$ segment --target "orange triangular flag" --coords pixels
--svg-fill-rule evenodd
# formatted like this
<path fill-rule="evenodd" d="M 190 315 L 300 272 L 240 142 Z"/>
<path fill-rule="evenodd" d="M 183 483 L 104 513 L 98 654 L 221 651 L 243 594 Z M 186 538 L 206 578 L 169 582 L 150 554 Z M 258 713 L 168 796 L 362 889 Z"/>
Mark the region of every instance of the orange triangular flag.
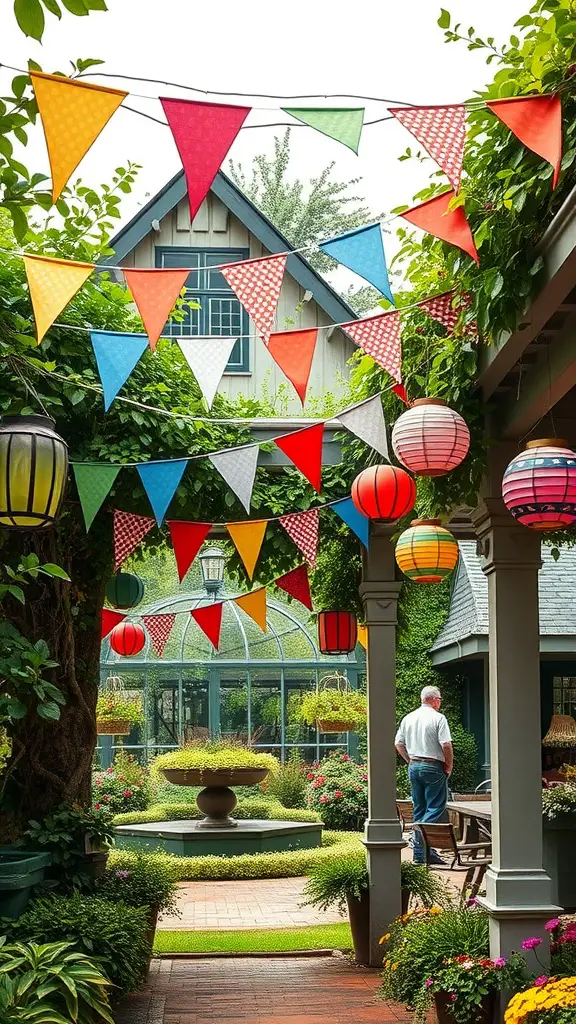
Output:
<path fill-rule="evenodd" d="M 318 330 L 316 328 L 305 330 L 298 330 L 271 334 L 268 344 L 268 349 L 272 357 L 292 383 L 300 398 L 302 404 L 304 404 L 316 343 Z"/>
<path fill-rule="evenodd" d="M 403 218 L 416 226 L 450 244 L 457 246 L 467 253 L 479 264 L 479 258 L 470 227 L 464 210 L 461 205 L 449 211 L 449 204 L 456 194 L 453 189 L 449 190 L 401 214 Z"/>
<path fill-rule="evenodd" d="M 559 94 L 538 96 L 518 97 L 487 102 L 487 106 L 513 133 L 524 145 L 550 163 L 554 167 L 553 189 L 557 184 L 562 156 L 562 119 L 561 100 Z"/>
<path fill-rule="evenodd" d="M 109 120 L 128 93 L 123 91 L 72 80 L 62 76 L 32 71 L 30 75 L 45 136 L 52 177 L 53 203 L 57 200 L 68 180 Z"/>
<path fill-rule="evenodd" d="M 368 639 L 368 628 L 366 625 L 358 624 L 357 629 L 357 635 L 358 641 L 365 650 L 367 649 Z"/>
<path fill-rule="evenodd" d="M 238 597 L 234 599 L 234 603 L 253 619 L 263 632 L 267 632 L 266 611 L 267 613 L 266 600 L 266 588 L 262 587 L 257 590 Z"/>
<path fill-rule="evenodd" d="M 267 526 L 267 520 L 253 520 L 244 522 L 227 523 L 226 526 L 246 570 L 248 576 L 251 581 L 263 541 Z"/>
<path fill-rule="evenodd" d="M 80 263 L 38 256 L 23 255 L 23 258 L 36 325 L 38 345 L 61 312 L 94 270 L 94 264 Z"/>
<path fill-rule="evenodd" d="M 154 350 L 171 311 L 185 283 L 190 271 L 186 269 L 124 269 L 124 275 L 137 307 L 148 337 L 150 348 Z"/>

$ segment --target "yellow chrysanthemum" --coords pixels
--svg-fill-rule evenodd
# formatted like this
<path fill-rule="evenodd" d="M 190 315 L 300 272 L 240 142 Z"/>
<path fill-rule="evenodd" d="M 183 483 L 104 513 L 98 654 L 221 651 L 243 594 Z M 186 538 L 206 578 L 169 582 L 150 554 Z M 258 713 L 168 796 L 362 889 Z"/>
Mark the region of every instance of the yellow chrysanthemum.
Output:
<path fill-rule="evenodd" d="M 391 935 L 391 933 L 387 933 L 379 939 L 379 944 L 382 944 L 386 942 L 390 939 Z"/>
<path fill-rule="evenodd" d="M 519 993 L 512 997 L 505 1012 L 505 1024 L 522 1024 L 530 1013 L 537 1010 L 570 1007 L 576 1006 L 576 977 L 569 977 L 551 981 L 539 987 L 535 987 Z"/>

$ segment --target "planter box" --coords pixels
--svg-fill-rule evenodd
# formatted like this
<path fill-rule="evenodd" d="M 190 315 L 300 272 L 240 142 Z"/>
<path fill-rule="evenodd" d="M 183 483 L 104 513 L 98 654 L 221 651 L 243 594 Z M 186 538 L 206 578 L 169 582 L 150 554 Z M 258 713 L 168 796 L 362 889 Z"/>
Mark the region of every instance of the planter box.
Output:
<path fill-rule="evenodd" d="M 571 913 L 576 912 L 576 873 L 574 869 L 574 864 L 576 840 L 576 820 L 571 816 L 563 819 L 559 818 L 552 821 L 543 821 L 543 866 L 552 881 L 552 903 L 562 907 L 565 911 Z"/>
<path fill-rule="evenodd" d="M 53 857 L 48 853 L 37 853 L 5 847 L 0 849 L 0 902 L 2 909 L 2 915 L 13 919 L 18 918 L 23 912 L 29 900 L 33 887 L 43 881 L 46 869 L 50 866 Z"/>

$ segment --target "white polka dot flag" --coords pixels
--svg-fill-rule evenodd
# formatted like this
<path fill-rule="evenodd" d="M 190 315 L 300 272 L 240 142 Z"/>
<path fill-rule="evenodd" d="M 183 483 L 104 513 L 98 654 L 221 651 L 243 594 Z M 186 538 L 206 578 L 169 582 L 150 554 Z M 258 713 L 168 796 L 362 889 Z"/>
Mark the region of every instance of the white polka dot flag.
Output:
<path fill-rule="evenodd" d="M 469 307 L 471 302 L 470 296 L 466 294 L 458 296 L 456 304 L 454 306 L 455 291 L 453 290 L 426 300 L 420 303 L 420 307 L 427 312 L 429 316 L 445 326 L 449 332 L 453 332 L 463 311 Z M 476 333 L 477 327 L 476 322 L 472 321 L 464 326 L 464 333 L 469 334 Z"/>
<path fill-rule="evenodd" d="M 396 311 L 390 311 L 385 313 L 344 324 L 342 328 L 355 342 L 361 349 L 369 355 L 391 375 L 397 382 L 401 382 L 401 360 L 402 354 L 400 312 Z"/>
<path fill-rule="evenodd" d="M 389 112 L 399 120 L 426 150 L 447 175 L 456 192 L 459 191 L 466 134 L 466 109 L 464 105 L 447 105 L 445 106 L 426 106 L 402 108 L 389 108 Z"/>
<path fill-rule="evenodd" d="M 301 513 L 290 514 L 280 517 L 280 523 L 305 557 L 308 563 L 314 568 L 317 555 L 319 532 L 319 514 L 318 509 L 312 509 Z"/>
<path fill-rule="evenodd" d="M 114 540 L 114 570 L 116 571 L 124 561 L 135 549 L 141 541 L 155 524 L 155 520 L 147 517 L 115 510 L 113 522 Z"/>
<path fill-rule="evenodd" d="M 154 614 L 142 616 L 142 621 L 150 637 L 151 642 L 158 657 L 162 657 L 176 618 L 176 613 L 167 613 L 163 614 Z"/>
<path fill-rule="evenodd" d="M 267 344 L 273 327 L 285 269 L 287 254 L 226 265 L 220 269 L 222 274 L 254 322 L 265 344 Z"/>

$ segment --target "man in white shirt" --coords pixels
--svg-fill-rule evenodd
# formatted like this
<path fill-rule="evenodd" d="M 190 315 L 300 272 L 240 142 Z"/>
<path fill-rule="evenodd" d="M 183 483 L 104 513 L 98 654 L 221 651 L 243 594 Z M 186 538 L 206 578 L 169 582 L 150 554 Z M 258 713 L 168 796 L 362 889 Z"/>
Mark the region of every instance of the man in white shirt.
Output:
<path fill-rule="evenodd" d="M 449 726 L 444 715 L 440 714 L 441 694 L 438 688 L 426 685 L 421 692 L 421 707 L 406 715 L 399 725 L 395 740 L 396 750 L 409 765 L 409 778 L 414 808 L 414 821 L 426 823 L 446 820 L 447 784 L 453 765 L 453 750 Z M 420 830 L 416 828 L 414 832 L 413 857 L 414 863 L 424 863 L 424 846 Z M 430 851 L 430 863 L 445 863 L 434 851 Z"/>

